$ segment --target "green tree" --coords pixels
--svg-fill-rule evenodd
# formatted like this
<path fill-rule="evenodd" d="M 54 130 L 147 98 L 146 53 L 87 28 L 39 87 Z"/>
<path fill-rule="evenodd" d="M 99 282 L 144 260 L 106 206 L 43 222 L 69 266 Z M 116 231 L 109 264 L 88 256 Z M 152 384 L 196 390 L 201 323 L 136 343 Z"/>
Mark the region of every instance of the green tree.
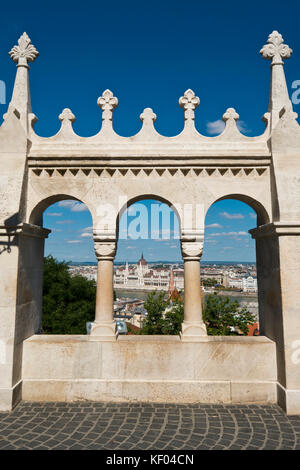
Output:
<path fill-rule="evenodd" d="M 237 334 L 247 335 L 249 330 L 249 326 L 253 324 L 256 320 L 254 315 L 249 312 L 246 308 L 242 308 L 238 300 L 230 300 L 230 298 L 226 296 L 220 296 L 216 294 L 209 294 L 206 299 L 203 315 L 203 319 L 207 326 L 207 331 L 209 335 L 239 335 Z"/>
<path fill-rule="evenodd" d="M 217 285 L 215 284 L 218 284 L 218 281 L 214 278 L 206 278 L 208 279 L 203 279 L 202 282 L 203 286 L 209 287 L 213 287 Z"/>
<path fill-rule="evenodd" d="M 51 256 L 47 256 L 44 261 L 43 305 L 42 314 L 42 332 L 46 334 L 86 334 L 86 322 L 94 320 L 95 313 L 96 287 L 95 281 L 91 281 L 82 276 L 71 276 L 68 270 L 68 263 L 64 262 L 59 262 Z"/>
<path fill-rule="evenodd" d="M 149 293 L 145 302 L 144 306 L 147 312 L 147 316 L 143 322 L 141 330 L 141 334 L 148 335 L 160 335 L 164 334 L 164 328 L 165 322 L 163 316 L 163 314 L 166 309 L 168 305 L 168 300 L 165 299 L 165 292 L 152 292 Z"/>
<path fill-rule="evenodd" d="M 203 315 L 203 319 L 206 324 L 208 335 L 247 335 L 250 327 L 256 320 L 254 315 L 249 312 L 246 308 L 242 308 L 238 300 L 232 300 L 228 297 L 222 296 L 215 294 L 207 295 Z M 147 296 L 145 307 L 148 313 L 143 323 L 141 334 L 156 335 L 176 335 L 180 333 L 182 324 L 184 317 L 184 308 L 182 298 L 173 299 L 171 303 L 170 300 L 166 300 L 164 292 L 157 293 L 153 292 Z"/>
<path fill-rule="evenodd" d="M 170 309 L 166 313 L 164 319 L 163 334 L 172 335 L 178 335 L 181 330 L 181 326 L 184 319 L 184 309 L 182 300 L 177 299 L 172 301 L 172 305 Z"/>

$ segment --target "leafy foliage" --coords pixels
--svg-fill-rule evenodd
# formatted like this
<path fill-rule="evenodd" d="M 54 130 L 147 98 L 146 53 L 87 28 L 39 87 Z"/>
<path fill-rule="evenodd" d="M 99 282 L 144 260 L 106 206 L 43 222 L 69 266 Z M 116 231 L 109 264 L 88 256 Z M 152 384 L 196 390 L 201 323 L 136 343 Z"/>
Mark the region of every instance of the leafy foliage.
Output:
<path fill-rule="evenodd" d="M 184 317 L 184 309 L 182 300 L 177 299 L 172 302 L 171 308 L 167 311 L 165 315 L 164 322 L 163 333 L 169 335 L 177 335 L 181 332 L 181 327 Z"/>
<path fill-rule="evenodd" d="M 202 282 L 203 286 L 210 287 L 215 287 L 218 283 L 218 281 L 214 278 L 206 278 L 208 279 L 203 279 Z"/>
<path fill-rule="evenodd" d="M 255 316 L 246 309 L 241 307 L 239 301 L 215 294 L 209 294 L 206 299 L 203 315 L 203 319 L 206 324 L 208 335 L 247 335 L 249 330 L 249 326 L 256 322 Z M 166 300 L 164 292 L 157 293 L 153 292 L 147 296 L 145 307 L 148 313 L 143 323 L 141 334 L 156 335 L 177 335 L 181 332 L 181 327 L 184 317 L 184 309 L 181 297 L 171 300 Z"/>
<path fill-rule="evenodd" d="M 167 299 L 164 292 L 153 292 L 148 295 L 144 306 L 147 311 L 147 316 L 144 321 L 140 334 L 151 335 L 175 335 L 179 334 L 183 320 L 183 305 L 181 297 L 179 296 L 173 299 Z"/>
<path fill-rule="evenodd" d="M 245 307 L 241 308 L 238 300 L 230 300 L 230 298 L 226 296 L 220 296 L 216 294 L 209 294 L 206 299 L 203 315 L 203 319 L 207 326 L 207 331 L 209 335 L 239 335 L 237 334 L 247 335 L 249 330 L 249 326 L 256 322 L 255 316 L 248 311 Z"/>
<path fill-rule="evenodd" d="M 96 285 L 95 281 L 88 280 L 82 276 L 70 276 L 68 269 L 68 263 L 64 262 L 59 262 L 51 256 L 47 256 L 44 261 L 43 305 L 42 316 L 42 331 L 46 334 L 86 334 L 86 322 L 94 320 L 95 315 Z"/>
<path fill-rule="evenodd" d="M 141 334 L 148 335 L 160 335 L 164 334 L 164 326 L 165 322 L 163 316 L 163 314 L 166 309 L 168 305 L 168 302 L 165 298 L 165 292 L 152 292 L 149 293 L 145 302 L 144 306 L 147 312 L 147 316 L 143 322 Z"/>

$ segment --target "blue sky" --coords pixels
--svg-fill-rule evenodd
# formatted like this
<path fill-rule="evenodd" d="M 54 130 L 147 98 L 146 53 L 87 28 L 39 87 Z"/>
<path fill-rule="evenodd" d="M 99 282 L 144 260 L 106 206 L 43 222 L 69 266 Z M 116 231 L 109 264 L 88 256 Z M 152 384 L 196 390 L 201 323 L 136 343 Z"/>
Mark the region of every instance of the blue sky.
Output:
<path fill-rule="evenodd" d="M 285 70 L 290 94 L 292 82 L 300 79 L 299 1 L 246 2 L 234 1 L 201 2 L 197 0 L 175 1 L 90 1 L 80 2 L 62 1 L 42 2 L 18 0 L 1 4 L 0 35 L 1 80 L 6 83 L 7 103 L 11 95 L 16 68 L 7 53 L 25 30 L 41 54 L 31 67 L 30 78 L 33 110 L 37 117 L 36 132 L 43 136 L 53 135 L 60 127 L 58 116 L 64 107 L 71 108 L 77 119 L 74 125 L 76 132 L 83 136 L 94 135 L 101 127 L 101 113 L 97 105 L 97 99 L 107 87 L 111 89 L 120 102 L 114 113 L 114 127 L 122 136 L 134 135 L 140 128 L 139 116 L 145 107 L 152 107 L 157 116 L 156 129 L 164 135 L 176 135 L 183 127 L 183 112 L 178 105 L 178 100 L 189 87 L 200 97 L 200 105 L 196 113 L 196 126 L 202 134 L 212 135 L 220 130 L 220 120 L 227 107 L 234 107 L 240 115 L 242 131 L 251 136 L 263 132 L 262 115 L 267 111 L 270 76 L 269 62 L 262 59 L 259 52 L 272 30 L 277 29 L 294 52 L 290 60 L 286 61 Z M 254 259 L 253 243 L 243 235 L 237 235 L 235 255 L 228 241 L 230 235 L 216 236 L 216 232 L 243 232 L 254 226 L 248 209 L 237 202 L 224 201 L 211 209 L 208 215 L 209 224 L 220 224 L 222 229 L 207 228 L 207 235 L 211 234 L 205 245 L 204 257 L 222 259 Z M 47 216 L 45 225 L 64 231 L 53 233 L 47 244 L 47 251 L 52 244 L 54 252 L 58 257 L 93 256 L 91 237 L 80 237 L 85 244 L 61 242 L 63 236 L 73 238 L 79 234 L 78 230 L 85 229 L 91 225 L 88 211 L 73 212 L 70 207 L 54 207 L 47 212 L 63 212 L 61 217 Z M 228 219 L 218 213 L 242 214 L 244 218 Z M 6 112 L 7 105 L 1 104 L 0 115 Z M 75 222 L 59 224 L 64 218 Z M 165 247 L 158 256 L 169 253 Z M 136 241 L 140 249 L 145 241 Z M 60 241 L 55 247 L 55 237 Z"/>
<path fill-rule="evenodd" d="M 142 252 L 147 261 L 181 261 L 179 238 L 179 227 L 177 218 L 172 210 L 164 204 L 165 210 L 170 211 L 170 217 L 157 219 L 150 214 L 156 213 L 152 206 L 162 206 L 159 202 L 149 200 L 134 204 L 128 208 L 127 215 L 123 215 L 120 221 L 119 238 L 116 261 L 122 261 L 137 262 Z M 255 261 L 255 244 L 248 233 L 249 229 L 256 226 L 256 214 L 249 206 L 241 202 L 232 200 L 216 202 L 208 211 L 205 222 L 205 239 L 203 255 L 203 261 Z M 49 207 L 44 214 L 44 226 L 53 230 L 46 242 L 45 255 L 51 254 L 60 259 L 76 261 L 96 261 L 93 248 L 92 235 L 92 217 L 85 205 L 74 201 L 63 201 Z"/>

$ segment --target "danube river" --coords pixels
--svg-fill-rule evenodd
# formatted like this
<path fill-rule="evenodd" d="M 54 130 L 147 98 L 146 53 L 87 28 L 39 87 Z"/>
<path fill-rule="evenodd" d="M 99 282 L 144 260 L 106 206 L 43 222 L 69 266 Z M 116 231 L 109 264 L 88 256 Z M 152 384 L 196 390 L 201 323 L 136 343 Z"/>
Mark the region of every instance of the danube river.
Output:
<path fill-rule="evenodd" d="M 137 298 L 145 301 L 150 291 L 136 290 L 115 289 L 117 299 L 118 298 L 124 297 L 126 298 L 135 299 Z M 237 300 L 244 303 L 257 303 L 257 294 L 241 294 L 240 292 L 232 291 L 222 291 L 218 293 L 221 295 L 233 297 L 233 300 Z M 209 294 L 206 292 L 205 297 Z"/>

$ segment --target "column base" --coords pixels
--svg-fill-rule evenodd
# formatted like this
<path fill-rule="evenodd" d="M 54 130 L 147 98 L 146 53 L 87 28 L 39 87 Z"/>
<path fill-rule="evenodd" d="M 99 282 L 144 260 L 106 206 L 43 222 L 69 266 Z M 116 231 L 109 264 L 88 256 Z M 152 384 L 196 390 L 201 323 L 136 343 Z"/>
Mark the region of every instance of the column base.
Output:
<path fill-rule="evenodd" d="M 97 341 L 116 341 L 118 334 L 116 330 L 116 324 L 113 320 L 112 322 L 93 322 L 92 325 L 89 339 L 92 341 L 94 340 Z"/>
<path fill-rule="evenodd" d="M 278 403 L 281 408 L 285 411 L 287 415 L 300 415 L 300 389 L 296 390 L 292 390 L 284 388 L 281 384 L 277 383 L 277 391 Z"/>
<path fill-rule="evenodd" d="M 191 342 L 198 341 L 204 336 L 207 336 L 207 331 L 205 323 L 201 322 L 183 322 L 182 325 L 182 330 L 180 334 L 180 337 L 182 341 L 187 341 Z"/>
<path fill-rule="evenodd" d="M 19 381 L 14 387 L 8 388 L 0 388 L 0 412 L 10 411 L 21 401 L 22 395 L 22 381 Z"/>

